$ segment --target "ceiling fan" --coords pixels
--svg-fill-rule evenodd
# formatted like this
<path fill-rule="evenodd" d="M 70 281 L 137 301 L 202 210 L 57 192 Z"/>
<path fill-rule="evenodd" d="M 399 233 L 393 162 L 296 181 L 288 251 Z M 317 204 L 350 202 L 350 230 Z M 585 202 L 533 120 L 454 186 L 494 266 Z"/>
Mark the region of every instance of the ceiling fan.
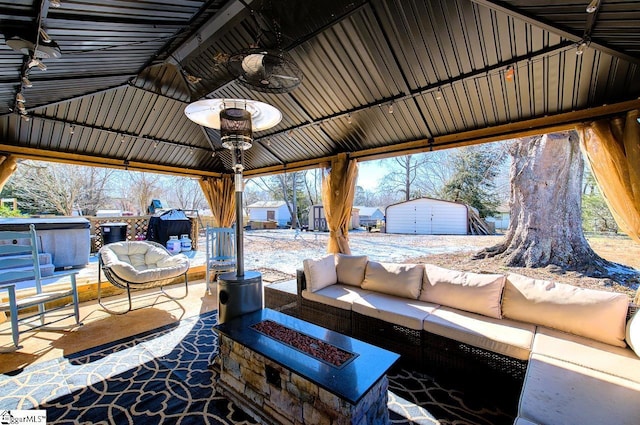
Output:
<path fill-rule="evenodd" d="M 302 83 L 303 73 L 287 51 L 281 48 L 283 35 L 280 29 L 279 15 L 268 8 L 260 11 L 253 10 L 245 0 L 240 0 L 250 12 L 255 28 L 254 43 L 246 49 L 231 54 L 226 57 L 225 65 L 229 73 L 241 84 L 253 90 L 269 93 L 284 93 L 292 91 Z M 271 3 L 265 3 L 265 7 Z"/>
<path fill-rule="evenodd" d="M 230 55 L 226 62 L 227 69 L 242 85 L 254 90 L 270 93 L 285 93 L 291 91 L 301 84 L 303 76 L 302 71 L 286 51 L 278 49 L 269 49 L 256 47 L 243 50 Z"/>

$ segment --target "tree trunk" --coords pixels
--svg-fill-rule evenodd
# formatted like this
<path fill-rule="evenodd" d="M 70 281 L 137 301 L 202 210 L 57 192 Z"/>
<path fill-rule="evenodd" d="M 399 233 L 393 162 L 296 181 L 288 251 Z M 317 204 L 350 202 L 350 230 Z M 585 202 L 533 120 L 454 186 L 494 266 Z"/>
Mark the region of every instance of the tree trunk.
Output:
<path fill-rule="evenodd" d="M 584 236 L 581 215 L 581 198 L 583 167 L 584 163 L 575 131 L 557 134 L 524 138 L 512 144 L 509 152 L 512 158 L 510 173 L 511 188 L 510 201 L 510 225 L 503 242 L 478 253 L 475 258 L 497 257 L 504 259 L 507 266 L 520 267 L 543 267 L 554 265 L 566 270 L 580 271 L 591 276 L 609 276 L 608 269 L 614 265 L 601 258 L 592 250 Z"/>

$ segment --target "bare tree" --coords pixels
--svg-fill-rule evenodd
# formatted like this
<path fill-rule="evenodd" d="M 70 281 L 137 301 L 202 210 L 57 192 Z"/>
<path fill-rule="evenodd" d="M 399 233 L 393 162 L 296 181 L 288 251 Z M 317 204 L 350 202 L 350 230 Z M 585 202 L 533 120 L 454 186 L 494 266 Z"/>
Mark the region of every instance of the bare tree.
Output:
<path fill-rule="evenodd" d="M 133 210 L 138 214 L 145 214 L 152 199 L 160 199 L 162 192 L 162 187 L 161 176 L 156 174 L 141 172 L 128 171 L 121 176 L 120 183 L 120 193 L 119 200 L 121 209 L 126 210 Z"/>
<path fill-rule="evenodd" d="M 106 197 L 105 190 L 111 176 L 111 170 L 66 164 L 31 161 L 23 161 L 7 184 L 6 189 L 18 198 L 19 208 L 24 211 L 35 213 L 46 212 L 72 216 L 74 209 L 80 209 L 86 214 L 93 214 L 100 205 L 105 202 Z"/>
<path fill-rule="evenodd" d="M 402 194 L 402 199 L 406 201 L 423 195 L 416 184 L 419 174 L 419 170 L 427 164 L 429 160 L 424 154 L 420 155 L 408 155 L 396 157 L 386 160 L 387 164 L 391 166 L 391 171 L 384 178 L 381 187 L 384 191 L 389 191 Z"/>
<path fill-rule="evenodd" d="M 509 153 L 512 159 L 510 174 L 511 186 L 511 222 L 504 241 L 477 254 L 475 258 L 496 257 L 504 259 L 506 265 L 524 267 L 543 267 L 553 264 L 563 269 L 580 271 L 591 276 L 611 276 L 625 267 L 604 260 L 592 250 L 583 234 L 581 212 L 582 179 L 584 166 L 583 159 L 578 143 L 578 136 L 574 131 L 552 135 L 545 135 L 520 139 L 511 144 Z M 636 274 L 632 269 L 627 268 L 627 273 Z"/>
<path fill-rule="evenodd" d="M 197 210 L 207 206 L 207 202 L 197 180 L 192 178 L 175 176 L 177 177 L 164 177 L 161 182 L 161 186 L 164 194 L 164 199 L 169 200 L 171 205 L 184 210 Z"/>

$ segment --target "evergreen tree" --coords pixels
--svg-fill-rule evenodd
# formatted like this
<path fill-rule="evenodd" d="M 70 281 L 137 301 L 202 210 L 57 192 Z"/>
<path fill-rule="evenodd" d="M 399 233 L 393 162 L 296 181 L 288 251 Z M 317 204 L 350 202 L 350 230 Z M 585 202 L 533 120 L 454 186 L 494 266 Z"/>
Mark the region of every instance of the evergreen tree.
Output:
<path fill-rule="evenodd" d="M 452 176 L 445 184 L 438 195 L 443 199 L 466 204 L 478 210 L 480 217 L 488 217 L 498 214 L 496 210 L 500 203 L 500 199 L 496 190 L 495 180 L 499 173 L 499 168 L 505 159 L 505 154 L 501 146 L 476 146 L 461 148 L 454 153 L 451 158 L 454 170 Z"/>

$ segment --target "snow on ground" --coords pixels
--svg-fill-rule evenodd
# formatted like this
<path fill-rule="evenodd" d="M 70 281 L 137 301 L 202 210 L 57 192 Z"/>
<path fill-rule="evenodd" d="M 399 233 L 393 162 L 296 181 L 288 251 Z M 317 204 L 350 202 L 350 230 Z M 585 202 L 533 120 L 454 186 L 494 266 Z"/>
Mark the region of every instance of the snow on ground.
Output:
<path fill-rule="evenodd" d="M 353 255 L 367 255 L 370 260 L 384 262 L 404 262 L 424 255 L 465 251 L 474 252 L 484 247 L 494 245 L 502 236 L 402 235 L 379 233 L 371 233 L 361 230 L 349 231 L 349 241 Z M 289 229 L 249 230 L 244 232 L 245 269 L 268 268 L 295 275 L 296 269 L 302 268 L 302 261 L 307 258 L 315 258 L 326 255 L 328 232 L 298 232 Z"/>

